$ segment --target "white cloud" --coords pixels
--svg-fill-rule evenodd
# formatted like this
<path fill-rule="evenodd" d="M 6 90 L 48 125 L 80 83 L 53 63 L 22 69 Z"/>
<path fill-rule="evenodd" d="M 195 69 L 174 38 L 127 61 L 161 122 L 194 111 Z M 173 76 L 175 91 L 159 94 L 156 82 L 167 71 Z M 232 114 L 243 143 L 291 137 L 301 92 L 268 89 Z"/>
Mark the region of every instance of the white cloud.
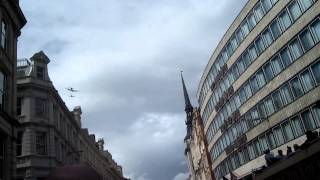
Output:
<path fill-rule="evenodd" d="M 180 173 L 176 175 L 173 179 L 174 180 L 187 180 L 189 176 L 189 173 Z"/>

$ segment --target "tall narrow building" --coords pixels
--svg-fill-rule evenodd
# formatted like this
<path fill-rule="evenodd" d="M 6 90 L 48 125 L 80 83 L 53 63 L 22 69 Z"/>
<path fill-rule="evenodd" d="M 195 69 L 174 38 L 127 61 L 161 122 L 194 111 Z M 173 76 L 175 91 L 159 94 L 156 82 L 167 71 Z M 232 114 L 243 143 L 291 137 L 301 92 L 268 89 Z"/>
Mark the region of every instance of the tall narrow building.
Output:
<path fill-rule="evenodd" d="M 22 27 L 26 24 L 26 20 L 19 6 L 19 0 L 1 0 L 0 3 L 0 74 L 0 180 L 11 180 L 15 178 L 15 158 L 16 136 L 16 128 L 19 124 L 16 118 L 16 72 L 17 50 L 17 42 Z"/>
<path fill-rule="evenodd" d="M 189 179 L 192 180 L 208 180 L 213 179 L 213 175 L 210 166 L 210 162 L 209 155 L 207 149 L 207 143 L 204 134 L 202 122 L 199 112 L 198 108 L 193 108 L 190 101 L 183 77 L 181 72 L 181 75 L 183 90 L 185 106 L 185 111 L 187 116 L 186 119 L 187 132 L 184 141 L 186 145 L 185 153 L 189 166 L 189 170 L 190 174 Z"/>
<path fill-rule="evenodd" d="M 320 124 L 320 110 L 317 105 L 320 99 L 320 4 L 319 0 L 249 0 L 231 25 L 214 51 L 202 75 L 197 94 L 200 112 L 202 118 L 212 162 L 212 166 L 216 179 L 221 179 L 225 177 L 229 179 L 234 175 L 240 178 L 250 178 L 255 169 L 266 165 L 263 151 L 269 150 L 277 155 L 279 150 L 286 152 L 287 146 L 300 145 L 306 141 L 305 131 L 319 130 Z M 308 174 L 306 170 L 301 169 L 304 174 Z"/>

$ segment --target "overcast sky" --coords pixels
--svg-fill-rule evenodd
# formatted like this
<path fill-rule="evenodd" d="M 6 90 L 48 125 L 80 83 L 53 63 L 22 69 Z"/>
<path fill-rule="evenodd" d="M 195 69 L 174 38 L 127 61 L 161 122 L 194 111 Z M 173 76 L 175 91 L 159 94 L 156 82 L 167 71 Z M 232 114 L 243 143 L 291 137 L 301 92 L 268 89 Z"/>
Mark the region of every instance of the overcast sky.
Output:
<path fill-rule="evenodd" d="M 49 65 L 50 77 L 54 85 L 70 109 L 77 105 L 81 105 L 83 113 L 83 127 L 88 127 L 90 132 L 105 139 L 105 148 L 111 152 L 115 160 L 123 167 L 124 175 L 134 180 L 186 180 L 188 170 L 184 154 L 184 147 L 183 140 L 186 133 L 183 97 L 179 72 L 183 70 L 188 90 L 193 103 L 196 107 L 196 90 L 203 71 L 214 49 L 236 16 L 247 0 L 95 0 L 19 0 L 28 21 L 27 25 L 23 28 L 18 44 L 18 58 L 29 58 L 36 52 L 43 50 L 51 60 Z M 73 99 L 69 97 L 65 87 L 72 87 L 81 91 Z"/>

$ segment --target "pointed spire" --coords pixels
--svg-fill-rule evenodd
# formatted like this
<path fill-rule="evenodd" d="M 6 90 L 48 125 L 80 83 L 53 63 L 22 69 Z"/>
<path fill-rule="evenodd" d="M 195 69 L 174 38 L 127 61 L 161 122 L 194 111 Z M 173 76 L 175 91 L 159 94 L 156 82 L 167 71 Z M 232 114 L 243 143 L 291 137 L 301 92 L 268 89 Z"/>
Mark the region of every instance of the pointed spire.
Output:
<path fill-rule="evenodd" d="M 181 73 L 181 77 L 182 81 L 183 89 L 185 104 L 185 111 L 186 113 L 194 111 L 193 110 L 193 108 L 191 104 L 187 90 L 185 84 L 183 77 L 182 71 L 183 72 L 182 70 Z"/>

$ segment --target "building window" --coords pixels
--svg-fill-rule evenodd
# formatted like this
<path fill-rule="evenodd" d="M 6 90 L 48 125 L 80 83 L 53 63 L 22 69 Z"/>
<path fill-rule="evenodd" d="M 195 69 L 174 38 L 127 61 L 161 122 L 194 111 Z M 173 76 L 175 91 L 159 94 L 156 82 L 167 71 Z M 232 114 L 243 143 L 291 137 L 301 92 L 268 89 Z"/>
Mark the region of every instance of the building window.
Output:
<path fill-rule="evenodd" d="M 18 116 L 21 115 L 22 109 L 22 97 L 18 97 L 17 100 L 17 114 Z"/>
<path fill-rule="evenodd" d="M 257 73 L 256 75 L 259 88 L 263 87 L 266 83 L 266 82 L 262 69 L 260 69 Z"/>
<path fill-rule="evenodd" d="M 287 11 L 284 10 L 279 16 L 279 19 L 281 23 L 282 29 L 282 31 L 284 31 L 291 25 L 291 21 L 289 16 L 287 12 Z"/>
<path fill-rule="evenodd" d="M 296 116 L 291 119 L 291 120 L 293 128 L 293 131 L 295 135 L 295 137 L 297 137 L 301 136 L 304 132 L 304 128 L 301 121 L 299 116 Z"/>
<path fill-rule="evenodd" d="M 47 134 L 44 132 L 36 132 L 36 150 L 37 154 L 42 155 L 47 155 Z"/>
<path fill-rule="evenodd" d="M 267 63 L 263 66 L 264 74 L 265 72 L 266 81 L 268 82 L 272 79 L 273 79 L 274 76 L 271 64 L 269 62 Z"/>
<path fill-rule="evenodd" d="M 293 97 L 292 93 L 288 84 L 286 84 L 280 89 L 281 91 L 284 102 L 284 104 L 288 104 L 292 102 L 293 101 Z"/>
<path fill-rule="evenodd" d="M 304 93 L 300 82 L 298 78 L 299 77 L 296 77 L 290 81 L 291 86 L 292 88 L 293 94 L 295 97 L 296 98 L 297 98 L 303 95 Z"/>
<path fill-rule="evenodd" d="M 3 109 L 4 109 L 5 105 L 5 74 L 4 76 L 3 72 L 0 71 L 0 108 Z"/>
<path fill-rule="evenodd" d="M 276 146 L 276 144 L 274 136 L 272 131 L 270 131 L 265 135 L 267 135 L 268 143 L 271 149 L 275 148 Z"/>
<path fill-rule="evenodd" d="M 296 1 L 293 1 L 288 7 L 290 13 L 293 20 L 294 21 L 299 18 L 302 13 L 298 4 Z"/>
<path fill-rule="evenodd" d="M 315 83 L 314 82 L 311 74 L 309 70 L 310 69 L 305 70 L 301 75 L 302 83 L 305 90 L 307 92 L 315 87 Z"/>
<path fill-rule="evenodd" d="M 294 61 L 295 60 L 300 57 L 303 53 L 301 46 L 298 40 L 299 39 L 294 39 L 289 45 L 291 52 L 293 56 Z"/>
<path fill-rule="evenodd" d="M 42 79 L 44 79 L 44 68 L 40 66 L 37 66 L 36 71 L 37 71 L 36 74 L 37 78 Z"/>
<path fill-rule="evenodd" d="M 317 42 L 320 41 L 320 21 L 318 18 L 314 23 L 310 24 L 312 25 L 310 26 L 313 33 Z"/>
<path fill-rule="evenodd" d="M 271 61 L 272 67 L 273 65 L 274 74 L 276 75 L 280 73 L 283 69 L 284 68 L 280 59 L 279 56 L 275 56 Z"/>
<path fill-rule="evenodd" d="M 272 95 L 273 101 L 275 106 L 275 110 L 276 108 L 277 110 L 283 107 L 283 105 L 280 91 L 279 90 L 275 91 Z"/>
<path fill-rule="evenodd" d="M 263 32 L 262 36 L 264 39 L 266 46 L 267 47 L 273 42 L 273 38 L 271 33 L 269 29 L 268 28 Z"/>
<path fill-rule="evenodd" d="M 307 51 L 313 47 L 315 43 L 314 42 L 313 40 L 310 32 L 309 29 L 307 29 L 303 31 L 300 35 L 301 42 L 305 51 Z"/>
<path fill-rule="evenodd" d="M 277 127 L 273 129 L 275 130 L 273 130 L 276 140 L 277 145 L 279 146 L 283 144 L 285 142 L 283 134 L 280 126 Z"/>
<path fill-rule="evenodd" d="M 313 4 L 312 0 L 298 0 L 301 5 L 301 6 L 303 10 L 304 11 L 305 11 Z"/>
<path fill-rule="evenodd" d="M 22 154 L 22 145 L 23 131 L 19 131 L 17 134 L 16 149 L 16 156 L 21 156 Z"/>
<path fill-rule="evenodd" d="M 317 63 L 313 65 L 312 66 L 311 68 L 314 76 L 317 83 L 320 84 L 320 62 Z"/>
<path fill-rule="evenodd" d="M 280 36 L 281 32 L 281 30 L 278 22 L 276 18 L 271 24 L 270 27 L 274 38 L 276 39 Z"/>
<path fill-rule="evenodd" d="M 272 115 L 275 111 L 271 97 L 267 97 L 264 102 L 265 104 L 266 109 L 268 114 L 268 116 Z"/>
<path fill-rule="evenodd" d="M 38 116 L 43 116 L 41 117 L 45 116 L 46 112 L 46 100 L 41 98 L 35 98 L 35 114 Z"/>
<path fill-rule="evenodd" d="M 5 169 L 4 171 L 5 165 L 5 160 L 4 162 L 5 154 L 5 140 L 3 136 L 1 134 L 0 139 L 0 178 L 1 180 L 5 178 L 4 177 Z"/>
<path fill-rule="evenodd" d="M 292 62 L 292 59 L 288 48 L 287 47 L 283 49 L 280 53 L 280 54 L 284 67 L 288 67 Z"/>
<path fill-rule="evenodd" d="M 301 114 L 303 122 L 305 126 L 306 130 L 312 130 L 316 128 L 316 124 L 314 120 L 313 121 L 313 117 L 312 114 L 310 110 L 307 110 L 305 111 Z"/>
<path fill-rule="evenodd" d="M 294 137 L 290 122 L 291 121 L 287 121 L 282 124 L 282 125 L 284 133 L 284 138 L 285 136 L 286 141 L 289 141 L 293 139 Z"/>
<path fill-rule="evenodd" d="M 7 45 L 7 35 L 8 37 L 7 32 L 7 24 L 3 21 L 2 20 L 1 27 L 1 47 L 4 49 L 6 49 Z"/>
<path fill-rule="evenodd" d="M 262 4 L 265 10 L 265 12 L 267 12 L 271 9 L 272 5 L 270 1 L 271 0 L 262 0 Z"/>

